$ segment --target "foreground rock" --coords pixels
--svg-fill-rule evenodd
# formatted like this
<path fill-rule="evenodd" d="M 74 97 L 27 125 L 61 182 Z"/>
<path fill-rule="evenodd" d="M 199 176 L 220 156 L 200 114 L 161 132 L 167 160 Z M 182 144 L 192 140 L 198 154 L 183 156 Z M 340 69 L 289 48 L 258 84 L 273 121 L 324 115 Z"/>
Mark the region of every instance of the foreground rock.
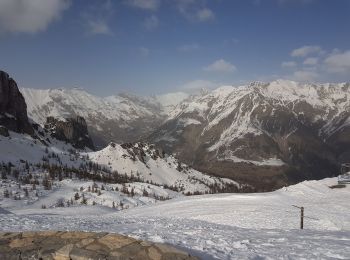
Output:
<path fill-rule="evenodd" d="M 116 234 L 101 233 L 44 231 L 41 232 L 5 233 L 0 233 L 0 259 L 40 259 L 71 260 L 106 259 L 163 260 L 193 260 L 197 259 L 184 252 L 167 245 L 147 242 Z"/>

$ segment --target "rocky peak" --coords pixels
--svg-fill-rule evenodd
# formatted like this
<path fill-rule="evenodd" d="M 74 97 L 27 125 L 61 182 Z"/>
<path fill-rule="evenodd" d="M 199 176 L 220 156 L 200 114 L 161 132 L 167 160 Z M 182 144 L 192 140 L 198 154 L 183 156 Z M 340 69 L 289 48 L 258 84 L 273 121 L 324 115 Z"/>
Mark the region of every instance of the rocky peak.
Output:
<path fill-rule="evenodd" d="M 48 117 L 44 127 L 50 131 L 52 136 L 59 140 L 68 142 L 72 144 L 75 148 L 79 149 L 83 149 L 87 147 L 93 150 L 95 149 L 94 145 L 90 137 L 87 128 L 86 120 L 82 117 L 78 116 L 74 118 L 59 119 L 52 117 Z"/>
<path fill-rule="evenodd" d="M 165 154 L 165 152 L 161 148 L 154 146 L 156 145 L 140 142 L 136 142 L 138 143 L 125 143 L 120 146 L 125 149 L 126 149 L 131 157 L 131 158 L 136 159 L 136 156 L 141 162 L 145 162 L 145 160 L 146 156 L 148 156 L 155 160 L 159 158 L 164 158 Z M 114 144 L 115 145 L 116 144 L 112 143 L 110 145 Z"/>
<path fill-rule="evenodd" d="M 28 120 L 27 111 L 27 106 L 25 100 L 23 96 L 19 90 L 17 85 L 15 81 L 4 71 L 0 71 L 0 125 L 1 125 L 9 130 L 21 133 L 26 133 L 32 135 L 34 132 L 32 127 Z"/>

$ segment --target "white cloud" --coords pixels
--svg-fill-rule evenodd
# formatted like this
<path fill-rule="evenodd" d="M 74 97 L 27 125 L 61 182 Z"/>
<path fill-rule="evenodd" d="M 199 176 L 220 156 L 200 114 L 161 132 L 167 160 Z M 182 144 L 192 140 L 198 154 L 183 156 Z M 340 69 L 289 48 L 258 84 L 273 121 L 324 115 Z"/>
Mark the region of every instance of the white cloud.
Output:
<path fill-rule="evenodd" d="M 215 16 L 212 10 L 211 10 L 207 8 L 203 8 L 199 10 L 198 9 L 196 16 L 197 20 L 203 22 L 207 21 L 212 20 L 216 17 Z"/>
<path fill-rule="evenodd" d="M 180 85 L 180 89 L 184 90 L 187 92 L 195 92 L 199 90 L 208 89 L 212 89 L 220 85 L 211 81 L 206 80 L 202 80 L 198 79 L 199 80 L 195 80 L 184 83 L 181 87 Z"/>
<path fill-rule="evenodd" d="M 281 63 L 281 67 L 286 68 L 292 68 L 297 66 L 296 62 L 292 61 L 286 61 Z"/>
<path fill-rule="evenodd" d="M 113 4 L 111 0 L 103 0 L 86 6 L 81 13 L 82 21 L 88 35 L 114 35 L 108 23 L 114 14 L 114 9 Z"/>
<path fill-rule="evenodd" d="M 68 8 L 70 4 L 70 0 L 0 0 L 0 32 L 23 33 L 34 33 L 46 30 L 50 23 L 51 23 L 61 17 L 62 12 Z"/>
<path fill-rule="evenodd" d="M 314 45 L 312 46 L 303 46 L 299 48 L 295 49 L 291 52 L 291 56 L 294 57 L 305 57 L 311 54 L 316 53 L 320 53 L 322 52 L 322 48 L 319 46 Z"/>
<path fill-rule="evenodd" d="M 132 6 L 138 8 L 155 11 L 156 10 L 159 8 L 160 4 L 160 0 L 127 0 L 127 3 Z"/>
<path fill-rule="evenodd" d="M 329 72 L 334 72 L 339 73 L 350 72 L 350 50 L 342 52 L 337 51 L 335 52 L 334 52 L 327 57 L 324 61 L 325 64 Z"/>
<path fill-rule="evenodd" d="M 176 5 L 179 12 L 190 21 L 204 22 L 209 21 L 215 19 L 215 15 L 213 11 L 205 6 L 204 2 L 203 1 L 193 0 L 175 0 Z"/>
<path fill-rule="evenodd" d="M 311 82 L 316 80 L 319 76 L 319 74 L 317 72 L 309 70 L 298 70 L 300 71 L 295 71 L 293 75 L 293 78 L 298 81 L 307 82 Z"/>
<path fill-rule="evenodd" d="M 217 60 L 208 66 L 203 69 L 207 71 L 218 72 L 222 72 L 231 73 L 235 71 L 236 71 L 236 66 L 228 62 L 223 59 L 218 59 L 220 60 Z"/>
<path fill-rule="evenodd" d="M 159 20 L 157 16 L 154 15 L 150 15 L 152 16 L 146 18 L 144 21 L 144 26 L 147 30 L 151 31 L 155 29 L 159 26 Z"/>
<path fill-rule="evenodd" d="M 350 72 L 350 50 L 343 51 L 336 48 L 330 51 L 321 49 L 321 47 L 317 46 L 304 46 L 295 50 L 290 54 L 295 57 L 305 57 L 301 63 L 294 61 L 286 61 L 281 63 L 281 67 L 290 69 L 291 74 L 287 75 L 286 78 L 306 82 L 310 82 L 318 80 L 347 80 L 346 77 Z M 302 66 L 297 66 L 300 64 Z M 313 54 L 312 56 L 309 54 Z"/>
<path fill-rule="evenodd" d="M 88 32 L 91 34 L 96 35 L 98 34 L 111 35 L 113 34 L 111 30 L 106 22 L 107 21 L 101 20 L 89 20 L 87 24 L 88 26 Z"/>
<path fill-rule="evenodd" d="M 139 50 L 141 55 L 145 57 L 148 57 L 150 53 L 150 50 L 148 48 L 144 47 L 140 47 Z"/>
<path fill-rule="evenodd" d="M 198 44 L 194 43 L 192 44 L 186 44 L 179 47 L 178 46 L 178 51 L 183 52 L 188 52 L 197 50 L 201 47 Z"/>
<path fill-rule="evenodd" d="M 318 64 L 318 61 L 319 59 L 315 57 L 310 57 L 306 59 L 305 59 L 303 63 L 305 65 L 314 65 Z"/>

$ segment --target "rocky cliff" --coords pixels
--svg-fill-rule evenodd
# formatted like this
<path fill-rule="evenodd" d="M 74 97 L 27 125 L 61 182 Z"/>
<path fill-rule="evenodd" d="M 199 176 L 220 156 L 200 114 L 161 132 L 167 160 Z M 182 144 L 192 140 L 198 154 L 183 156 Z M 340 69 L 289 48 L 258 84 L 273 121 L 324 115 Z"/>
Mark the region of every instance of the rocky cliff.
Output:
<path fill-rule="evenodd" d="M 94 145 L 90 137 L 87 129 L 87 125 L 83 117 L 78 116 L 74 118 L 68 118 L 64 120 L 57 119 L 53 117 L 48 117 L 45 126 L 46 129 L 50 131 L 53 137 L 59 140 L 68 142 L 72 144 L 74 148 L 80 149 L 84 149 L 85 147 L 89 148 L 93 150 L 95 149 Z"/>
<path fill-rule="evenodd" d="M 13 131 L 21 133 L 26 133 L 32 135 L 34 132 L 32 127 L 28 120 L 27 113 L 27 108 L 24 97 L 19 90 L 16 83 L 6 72 L 0 71 L 0 124 L 7 129 Z"/>

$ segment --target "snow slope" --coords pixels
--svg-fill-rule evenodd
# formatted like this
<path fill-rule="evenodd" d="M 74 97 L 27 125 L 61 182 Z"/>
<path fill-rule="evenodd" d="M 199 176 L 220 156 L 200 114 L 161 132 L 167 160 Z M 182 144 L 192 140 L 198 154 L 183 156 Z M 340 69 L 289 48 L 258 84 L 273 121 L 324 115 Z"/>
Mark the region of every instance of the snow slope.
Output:
<path fill-rule="evenodd" d="M 349 201 L 350 193 L 350 184 L 346 188 L 336 189 L 332 189 L 328 187 L 337 184 L 337 178 L 330 178 L 319 181 L 307 181 L 272 192 L 266 193 L 236 194 L 225 194 L 192 196 L 184 200 L 180 198 L 152 207 L 142 207 L 126 212 L 126 216 L 159 217 L 171 217 L 175 216 L 188 219 L 205 221 L 218 224 L 257 229 L 295 229 L 299 227 L 300 215 L 300 210 L 291 205 L 305 206 L 305 225 L 305 229 L 330 230 L 350 230 L 350 205 Z"/>
<path fill-rule="evenodd" d="M 85 181 L 74 179 L 65 179 L 59 182 L 54 182 L 52 190 L 46 190 L 38 184 L 34 192 L 31 184 L 22 184 L 20 189 L 15 181 L 4 181 L 0 182 L 1 202 L 1 207 L 6 210 L 18 214 L 44 214 L 75 215 L 75 214 L 84 215 L 88 214 L 99 215 L 103 213 L 109 213 L 143 205 L 157 203 L 159 198 L 168 199 L 183 196 L 182 194 L 153 185 L 142 183 L 129 183 L 125 184 L 125 188 L 130 192 L 132 189 L 135 194 L 134 196 L 129 196 L 123 192 L 123 184 L 109 184 L 90 181 Z M 3 195 L 5 189 L 11 193 L 10 198 L 4 198 Z M 15 194 L 21 194 L 21 200 L 15 200 L 11 197 Z M 30 192 L 28 197 L 25 196 L 23 190 L 25 187 Z M 92 187 L 96 187 L 100 192 L 91 192 Z M 81 204 L 83 194 L 86 201 L 86 205 Z M 74 199 L 77 192 L 80 196 L 78 200 Z M 145 189 L 148 192 L 146 197 L 144 193 Z M 64 205 L 59 206 L 60 200 Z M 45 205 L 45 209 L 41 208 Z"/>
<path fill-rule="evenodd" d="M 221 188 L 228 184 L 239 187 L 238 183 L 228 179 L 209 176 L 197 171 L 186 165 L 181 163 L 171 155 L 164 154 L 160 156 L 160 152 L 153 145 L 138 143 L 134 144 L 120 145 L 112 143 L 105 148 L 99 151 L 93 152 L 89 150 L 81 151 L 76 150 L 70 145 L 52 138 L 47 133 L 43 138 L 50 146 L 46 146 L 37 139 L 26 135 L 10 132 L 10 137 L 5 137 L 0 134 L 0 162 L 6 163 L 10 162 L 16 166 L 22 167 L 24 160 L 34 164 L 41 163 L 45 160 L 52 164 L 79 168 L 82 164 L 85 165 L 92 162 L 106 168 L 111 172 L 118 172 L 119 174 L 138 177 L 145 182 L 150 182 L 159 185 L 164 185 L 171 186 L 184 193 L 191 192 L 209 192 L 212 185 L 217 185 Z M 53 157 L 49 158 L 52 152 L 60 158 Z"/>
<path fill-rule="evenodd" d="M 100 212 L 99 216 L 76 214 L 55 215 L 53 211 L 47 214 L 33 211 L 29 214 L 19 211 L 14 214 L 0 214 L 0 230 L 4 231 L 35 230 L 48 230 L 52 229 L 65 230 L 107 231 L 126 234 L 133 237 L 172 244 L 204 259 L 350 259 L 350 206 L 349 202 L 350 186 L 334 190 L 328 187 L 337 183 L 336 177 L 319 181 L 305 182 L 270 193 L 254 194 L 231 194 L 205 195 L 179 198 L 149 206 L 144 206 L 116 213 Z M 305 206 L 305 230 L 299 230 L 299 211 L 291 205 Z M 60 209 L 55 212 L 60 212 L 67 209 Z M 97 215 L 100 209 L 96 208 Z"/>
<path fill-rule="evenodd" d="M 20 134 L 10 131 L 10 137 L 5 137 L 0 134 L 0 162 L 6 163 L 10 162 L 17 166 L 19 166 L 23 161 L 27 161 L 33 163 L 39 163 L 43 161 L 43 157 L 47 157 L 49 153 L 54 153 L 58 155 L 63 165 L 78 167 L 81 162 L 83 162 L 82 158 L 75 158 L 78 156 L 71 153 L 76 149 L 69 144 L 52 138 L 47 134 L 42 138 L 49 146 L 45 145 L 39 140 L 25 134 Z M 48 160 L 51 162 L 49 163 L 56 164 L 60 163 L 54 158 Z M 80 151 L 82 152 L 92 151 L 86 147 L 86 151 Z"/>
<path fill-rule="evenodd" d="M 158 155 L 159 153 L 157 149 L 148 144 L 137 143 L 127 148 L 117 144 L 112 143 L 100 151 L 88 153 L 90 160 L 101 165 L 104 165 L 112 170 L 123 174 L 140 176 L 143 180 L 151 182 L 170 186 L 179 187 L 185 192 L 205 191 L 209 191 L 209 185 L 215 185 L 213 184 L 223 185 L 227 183 L 239 186 L 239 184 L 227 178 L 219 178 L 206 175 L 189 167 L 186 165 L 180 163 L 181 170 L 179 170 L 179 161 L 171 155 L 164 154 L 164 158 Z"/>

